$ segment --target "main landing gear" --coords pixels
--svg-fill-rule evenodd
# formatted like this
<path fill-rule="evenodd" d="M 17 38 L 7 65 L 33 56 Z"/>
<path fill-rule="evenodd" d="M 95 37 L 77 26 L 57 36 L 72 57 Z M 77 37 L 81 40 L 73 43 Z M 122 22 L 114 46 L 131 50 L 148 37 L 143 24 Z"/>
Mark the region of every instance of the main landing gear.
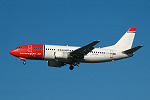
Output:
<path fill-rule="evenodd" d="M 79 64 L 78 62 L 73 63 L 75 64 L 70 64 L 70 65 L 69 69 L 72 70 L 74 69 L 74 66 L 78 66 L 79 67 L 78 63 Z"/>
<path fill-rule="evenodd" d="M 74 69 L 74 66 L 72 65 L 70 65 L 69 69 L 72 70 Z"/>
<path fill-rule="evenodd" d="M 25 66 L 26 62 L 25 59 L 23 63 Z"/>

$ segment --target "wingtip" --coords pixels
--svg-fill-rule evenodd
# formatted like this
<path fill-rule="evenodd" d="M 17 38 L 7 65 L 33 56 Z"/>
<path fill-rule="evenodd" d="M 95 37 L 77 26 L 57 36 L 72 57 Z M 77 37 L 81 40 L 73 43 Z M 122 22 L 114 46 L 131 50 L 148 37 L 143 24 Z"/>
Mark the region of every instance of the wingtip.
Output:
<path fill-rule="evenodd" d="M 100 42 L 100 40 L 93 40 L 96 42 Z"/>
<path fill-rule="evenodd" d="M 145 45 L 140 45 L 142 47 Z"/>

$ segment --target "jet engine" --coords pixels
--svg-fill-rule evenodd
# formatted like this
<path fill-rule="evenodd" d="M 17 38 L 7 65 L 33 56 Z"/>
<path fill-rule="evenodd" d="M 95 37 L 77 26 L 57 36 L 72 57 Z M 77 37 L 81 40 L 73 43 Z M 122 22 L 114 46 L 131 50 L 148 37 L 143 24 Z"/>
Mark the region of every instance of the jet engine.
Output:
<path fill-rule="evenodd" d="M 60 67 L 66 65 L 64 63 L 56 61 L 48 61 L 48 66 L 53 67 Z"/>

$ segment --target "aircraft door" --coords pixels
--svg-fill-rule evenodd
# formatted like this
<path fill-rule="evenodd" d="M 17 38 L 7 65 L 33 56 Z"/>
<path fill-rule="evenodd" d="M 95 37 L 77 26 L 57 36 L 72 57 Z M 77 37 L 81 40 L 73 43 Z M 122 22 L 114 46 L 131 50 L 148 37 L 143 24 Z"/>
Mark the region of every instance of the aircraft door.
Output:
<path fill-rule="evenodd" d="M 32 52 L 32 45 L 28 45 L 28 52 Z"/>
<path fill-rule="evenodd" d="M 110 58 L 113 58 L 113 50 L 110 50 Z"/>

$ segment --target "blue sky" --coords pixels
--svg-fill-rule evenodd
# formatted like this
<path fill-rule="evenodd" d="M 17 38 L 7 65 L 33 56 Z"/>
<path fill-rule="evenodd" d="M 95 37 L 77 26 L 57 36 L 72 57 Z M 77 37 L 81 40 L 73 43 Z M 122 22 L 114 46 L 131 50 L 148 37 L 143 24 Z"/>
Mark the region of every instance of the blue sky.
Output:
<path fill-rule="evenodd" d="M 105 0 L 103 1 L 97 0 L 30 0 L 0 0 L 0 41 L 1 45 L 0 70 L 0 99 L 3 100 L 58 100 L 95 100 L 141 100 L 150 100 L 150 66 L 149 61 L 150 51 L 149 40 L 150 36 L 149 32 L 150 22 L 150 0 Z M 71 72 L 68 65 L 61 68 L 53 68 L 48 66 L 46 61 L 41 61 L 27 60 L 27 64 L 24 66 L 20 60 L 9 54 L 9 51 L 21 45 L 28 44 L 46 44 L 65 45 L 82 46 L 91 42 L 94 40 L 100 40 L 101 42 L 94 47 L 103 47 L 115 44 L 120 38 L 130 27 L 136 27 L 137 31 L 133 46 L 144 45 L 144 47 L 137 51 L 133 57 L 118 61 L 106 63 L 90 64 L 80 64 L 79 68 L 77 67 Z"/>

